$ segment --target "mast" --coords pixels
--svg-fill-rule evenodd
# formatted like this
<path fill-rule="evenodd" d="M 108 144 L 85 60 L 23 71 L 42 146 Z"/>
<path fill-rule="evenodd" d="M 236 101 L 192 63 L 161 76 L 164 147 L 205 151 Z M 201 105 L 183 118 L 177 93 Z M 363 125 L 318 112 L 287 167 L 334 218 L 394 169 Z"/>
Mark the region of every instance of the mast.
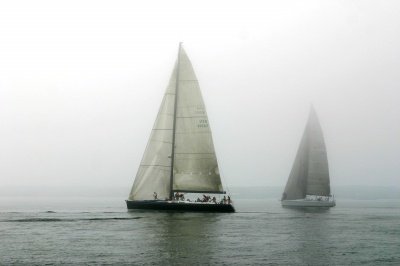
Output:
<path fill-rule="evenodd" d="M 180 42 L 179 45 L 178 52 L 177 67 L 176 76 L 175 93 L 174 108 L 173 121 L 172 142 L 171 164 L 170 181 L 170 192 L 169 197 L 171 201 L 173 197 L 173 173 L 174 167 L 175 147 L 175 141 L 176 123 L 177 105 L 178 95 L 179 83 L 180 63 L 180 58 L 182 42 Z"/>

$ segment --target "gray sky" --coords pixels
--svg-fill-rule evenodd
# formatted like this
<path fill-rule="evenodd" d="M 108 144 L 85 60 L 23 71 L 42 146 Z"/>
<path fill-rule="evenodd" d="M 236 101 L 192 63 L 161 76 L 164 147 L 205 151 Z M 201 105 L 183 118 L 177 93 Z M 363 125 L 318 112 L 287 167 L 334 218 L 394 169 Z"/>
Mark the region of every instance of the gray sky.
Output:
<path fill-rule="evenodd" d="M 227 185 L 285 185 L 306 121 L 311 102 L 315 107 L 324 131 L 333 185 L 369 185 L 400 186 L 400 1 L 135 1 L 4 1 L 0 3 L 0 186 L 39 185 L 126 186 L 128 191 L 132 184 L 177 55 L 178 42 L 182 41 L 197 73 L 209 116 L 221 172 Z"/>

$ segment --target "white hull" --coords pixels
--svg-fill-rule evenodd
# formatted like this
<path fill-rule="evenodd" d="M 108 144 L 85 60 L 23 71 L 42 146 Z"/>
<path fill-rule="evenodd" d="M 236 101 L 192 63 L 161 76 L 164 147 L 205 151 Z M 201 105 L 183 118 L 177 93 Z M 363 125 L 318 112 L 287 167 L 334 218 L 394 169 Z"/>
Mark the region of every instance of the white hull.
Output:
<path fill-rule="evenodd" d="M 296 200 L 281 200 L 282 206 L 305 207 L 334 207 L 336 204 L 334 200 L 328 200 L 330 201 L 322 200 L 311 200 L 304 199 L 300 199 Z"/>

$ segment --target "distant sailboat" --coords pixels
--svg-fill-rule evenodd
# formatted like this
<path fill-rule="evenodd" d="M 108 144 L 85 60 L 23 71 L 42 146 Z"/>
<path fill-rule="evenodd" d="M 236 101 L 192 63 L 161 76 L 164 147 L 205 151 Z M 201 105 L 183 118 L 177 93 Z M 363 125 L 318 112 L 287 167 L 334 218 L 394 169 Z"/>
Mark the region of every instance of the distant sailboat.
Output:
<path fill-rule="evenodd" d="M 160 108 L 149 140 L 127 202 L 127 209 L 146 209 L 219 212 L 235 212 L 229 197 L 217 202 L 216 198 L 206 195 L 200 200 L 183 200 L 182 193 L 211 194 L 225 194 L 222 184 L 205 106 L 201 94 L 199 85 L 190 61 L 180 43 L 177 60 Z"/>
<path fill-rule="evenodd" d="M 335 200 L 331 194 L 327 154 L 322 131 L 315 110 L 311 107 L 309 117 L 295 160 L 281 200 L 283 206 L 318 207 L 331 207 L 335 206 Z"/>

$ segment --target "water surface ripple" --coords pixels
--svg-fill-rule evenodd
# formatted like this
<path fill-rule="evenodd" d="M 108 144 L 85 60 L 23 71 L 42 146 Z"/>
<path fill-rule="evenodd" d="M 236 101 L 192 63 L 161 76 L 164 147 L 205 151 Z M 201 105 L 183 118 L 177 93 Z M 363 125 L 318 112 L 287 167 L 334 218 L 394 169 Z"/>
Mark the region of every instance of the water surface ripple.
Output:
<path fill-rule="evenodd" d="M 277 200 L 239 200 L 235 203 L 238 212 L 233 214 L 191 213 L 174 213 L 151 211 L 126 212 L 124 202 L 103 199 L 94 204 L 82 202 L 79 206 L 65 202 L 56 203 L 41 208 L 40 205 L 20 207 L 18 201 L 0 205 L 0 265 L 70 265 L 74 264 L 95 265 L 206 265 L 214 264 L 225 265 L 400 265 L 400 201 L 338 201 L 335 208 L 320 210 L 310 209 L 303 210 L 282 208 Z"/>

